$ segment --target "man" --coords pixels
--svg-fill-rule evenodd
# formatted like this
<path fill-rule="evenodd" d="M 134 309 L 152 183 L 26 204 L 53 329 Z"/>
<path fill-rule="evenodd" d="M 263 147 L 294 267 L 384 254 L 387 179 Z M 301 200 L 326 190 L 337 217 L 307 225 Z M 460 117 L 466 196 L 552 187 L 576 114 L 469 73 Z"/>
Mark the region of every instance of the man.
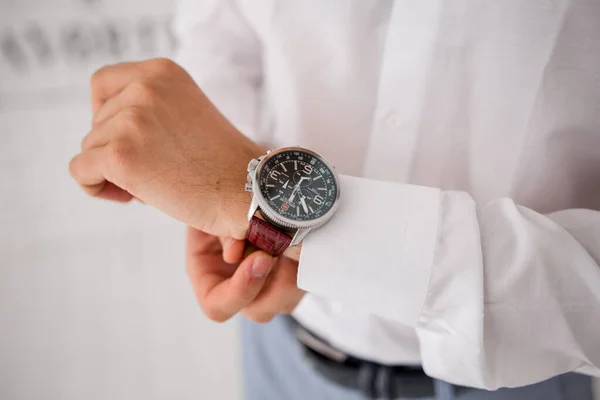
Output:
<path fill-rule="evenodd" d="M 178 24 L 182 42 L 180 61 L 201 89 L 184 70 L 167 59 L 105 67 L 92 78 L 94 125 L 70 166 L 72 175 L 90 195 L 124 202 L 135 197 L 188 224 L 188 270 L 200 305 L 211 320 L 222 321 L 240 313 L 265 326 L 243 321 L 247 397 L 251 399 L 345 399 L 421 397 L 475 399 L 591 399 L 590 380 L 580 373 L 600 376 L 600 42 L 600 3 L 595 0 L 474 2 L 446 1 L 201 1 L 191 0 L 182 7 Z M 249 161 L 266 154 L 266 148 L 298 144 L 324 154 L 340 172 L 341 204 L 335 217 L 277 259 L 260 250 L 244 257 L 251 197 L 243 191 Z M 218 113 L 204 92 L 227 118 Z"/>

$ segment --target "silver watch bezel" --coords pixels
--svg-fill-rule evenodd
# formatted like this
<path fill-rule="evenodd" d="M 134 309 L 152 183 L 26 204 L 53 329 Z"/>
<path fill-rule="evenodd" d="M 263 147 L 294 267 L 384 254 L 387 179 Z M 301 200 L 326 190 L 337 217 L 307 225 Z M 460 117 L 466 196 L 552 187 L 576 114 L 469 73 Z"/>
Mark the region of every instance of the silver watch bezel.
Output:
<path fill-rule="evenodd" d="M 253 198 L 264 217 L 274 224 L 283 228 L 292 229 L 311 229 L 322 225 L 328 221 L 335 213 L 339 205 L 339 201 L 341 190 L 337 173 L 334 167 L 321 155 L 311 150 L 300 147 L 283 147 L 269 152 L 258 160 L 248 171 L 249 180 L 251 180 Z M 257 178 L 260 174 L 263 167 L 269 159 L 284 151 L 300 151 L 308 153 L 317 158 L 327 166 L 331 170 L 337 189 L 336 197 L 330 210 L 322 216 L 313 220 L 303 221 L 293 220 L 282 216 L 268 204 L 261 191 L 259 183 Z"/>

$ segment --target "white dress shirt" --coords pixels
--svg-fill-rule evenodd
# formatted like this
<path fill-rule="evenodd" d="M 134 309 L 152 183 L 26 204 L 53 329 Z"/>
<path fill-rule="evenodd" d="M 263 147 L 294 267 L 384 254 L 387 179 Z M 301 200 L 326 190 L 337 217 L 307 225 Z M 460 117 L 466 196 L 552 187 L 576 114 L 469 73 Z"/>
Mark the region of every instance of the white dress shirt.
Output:
<path fill-rule="evenodd" d="M 341 174 L 341 206 L 331 222 L 309 235 L 303 244 L 297 285 L 308 293 L 293 314 L 299 321 L 349 354 L 389 364 L 422 364 L 428 375 L 458 384 L 488 388 L 527 385 L 571 370 L 600 375 L 600 46 L 600 0 L 515 0 L 493 1 L 443 0 L 333 0 L 329 1 L 255 0 L 191 0 L 183 3 L 177 24 L 182 43 L 179 61 L 238 128 L 257 141 L 275 146 L 298 145 L 318 151 L 333 163 Z"/>

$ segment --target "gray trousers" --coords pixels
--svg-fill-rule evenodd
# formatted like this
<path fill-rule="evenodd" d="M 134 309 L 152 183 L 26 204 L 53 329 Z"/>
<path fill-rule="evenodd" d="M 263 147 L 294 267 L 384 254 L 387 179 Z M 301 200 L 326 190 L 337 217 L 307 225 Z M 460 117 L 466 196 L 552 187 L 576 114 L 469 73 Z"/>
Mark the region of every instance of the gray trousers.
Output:
<path fill-rule="evenodd" d="M 302 349 L 294 337 L 288 317 L 281 316 L 276 318 L 269 324 L 259 325 L 245 319 L 241 320 L 245 394 L 245 400 L 367 400 L 360 392 L 344 388 L 328 381 L 316 372 L 303 360 Z M 591 378 L 577 374 L 565 374 L 534 385 L 519 388 L 490 391 L 475 389 L 455 395 L 450 384 L 436 381 L 436 397 L 422 400 L 593 400 Z"/>

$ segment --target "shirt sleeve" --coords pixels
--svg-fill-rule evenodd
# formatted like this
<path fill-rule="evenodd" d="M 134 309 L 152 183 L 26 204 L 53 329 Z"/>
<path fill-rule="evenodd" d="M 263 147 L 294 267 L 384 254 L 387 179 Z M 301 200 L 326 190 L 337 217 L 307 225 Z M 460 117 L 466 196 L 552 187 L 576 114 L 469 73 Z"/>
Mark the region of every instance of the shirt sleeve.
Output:
<path fill-rule="evenodd" d="M 262 69 L 260 44 L 254 30 L 244 16 L 243 8 L 234 0 L 181 0 L 175 19 L 175 30 L 179 45 L 175 59 L 190 75 L 222 113 L 243 133 L 253 139 L 257 139 L 260 91 L 262 79 Z"/>
<path fill-rule="evenodd" d="M 509 199 L 498 199 L 487 204 L 478 204 L 466 193 L 340 176 L 341 202 L 337 212 L 330 222 L 308 235 L 303 244 L 298 277 L 298 287 L 320 296 L 347 304 L 378 316 L 414 326 L 419 339 L 423 366 L 430 376 L 457 384 L 490 389 L 528 385 L 572 370 L 600 376 L 600 212 L 586 209 L 569 209 L 546 215 L 518 205 Z"/>

